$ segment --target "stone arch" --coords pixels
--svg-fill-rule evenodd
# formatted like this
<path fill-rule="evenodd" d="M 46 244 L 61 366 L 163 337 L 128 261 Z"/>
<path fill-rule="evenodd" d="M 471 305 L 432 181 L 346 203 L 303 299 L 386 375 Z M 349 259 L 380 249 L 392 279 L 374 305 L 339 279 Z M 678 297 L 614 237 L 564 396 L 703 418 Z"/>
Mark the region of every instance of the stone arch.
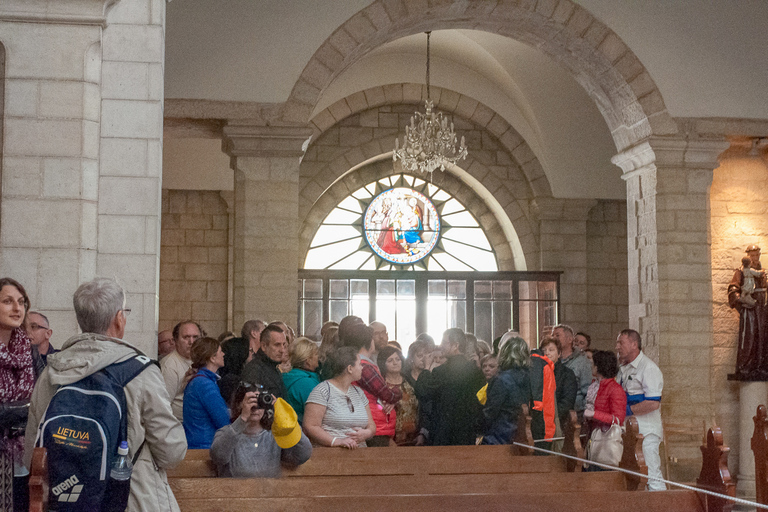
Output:
<path fill-rule="evenodd" d="M 541 164 L 526 141 L 504 118 L 482 103 L 466 95 L 447 89 L 431 85 L 430 94 L 437 108 L 444 112 L 459 116 L 487 131 L 498 140 L 500 146 L 506 150 L 514 164 L 524 173 L 535 197 L 548 197 L 552 195 L 551 188 Z M 330 128 L 350 116 L 369 109 L 390 104 L 421 104 L 427 97 L 426 86 L 421 84 L 392 84 L 384 86 L 379 86 L 355 93 L 334 103 L 312 118 L 309 125 L 313 130 L 313 141 Z M 369 154 L 377 149 L 373 146 L 361 149 Z M 390 152 L 392 147 L 384 146 L 378 154 Z M 376 155 L 370 154 L 366 159 Z"/>
<path fill-rule="evenodd" d="M 568 69 L 592 98 L 606 121 L 618 150 L 622 151 L 652 135 L 674 134 L 678 128 L 667 111 L 662 97 L 651 76 L 636 56 L 616 34 L 585 9 L 571 0 L 552 0 L 533 2 L 515 2 L 451 0 L 419 2 L 412 0 L 376 0 L 344 23 L 321 45 L 307 64 L 295 85 L 283 111 L 283 120 L 302 123 L 307 122 L 323 90 L 345 69 L 375 48 L 399 38 L 426 30 L 465 29 L 485 31 L 512 38 L 536 47 Z"/>
<path fill-rule="evenodd" d="M 368 163 L 353 170 L 334 183 L 312 206 L 309 213 L 302 223 L 299 232 L 299 262 L 303 266 L 312 238 L 325 217 L 336 207 L 338 203 L 360 187 L 384 177 L 392 174 L 392 164 L 388 159 Z M 457 176 L 445 172 L 443 181 L 437 185 L 456 197 L 475 217 L 483 229 L 496 255 L 499 270 L 525 270 L 525 260 L 520 261 L 520 256 L 515 256 L 510 248 L 510 244 L 501 224 L 497 218 L 480 195 Z"/>
<path fill-rule="evenodd" d="M 490 209 L 506 239 L 514 259 L 514 268 L 521 270 L 528 268 L 528 262 L 539 262 L 538 221 L 530 206 L 532 200 L 538 197 L 551 197 L 549 186 L 538 161 L 519 135 L 505 123 L 487 122 L 497 116 L 485 106 L 451 91 L 440 90 L 437 99 L 455 98 L 450 109 L 440 109 L 452 113 L 459 112 L 457 104 L 465 105 L 464 116 L 454 115 L 453 120 L 462 134 L 467 136 L 470 155 L 459 167 L 435 175 L 436 181 L 451 173 L 468 188 L 474 189 Z M 411 98 L 389 97 L 394 100 L 406 100 L 415 102 L 389 105 L 382 101 L 358 102 L 359 107 L 354 112 L 348 107 L 333 117 L 332 126 L 312 124 L 317 136 L 309 148 L 301 165 L 299 189 L 299 218 L 301 223 L 317 227 L 336 203 L 365 184 L 352 178 L 347 188 L 333 186 L 357 167 L 373 160 L 389 159 L 395 138 L 413 113 L 414 105 L 421 100 L 415 91 Z M 494 132 L 503 134 L 506 144 L 490 131 L 489 126 L 495 126 Z M 482 108 L 488 113 L 480 118 L 475 115 Z M 522 166 L 516 156 L 530 159 Z M 320 208 L 313 207 L 319 201 L 328 202 Z M 381 106 L 361 110 L 370 104 Z M 346 146 L 342 141 L 357 141 Z M 519 144 L 509 149 L 510 141 Z M 376 93 L 365 91 L 372 99 Z M 422 91 L 422 87 L 417 85 L 415 90 Z M 393 172 L 390 163 L 389 174 Z"/>

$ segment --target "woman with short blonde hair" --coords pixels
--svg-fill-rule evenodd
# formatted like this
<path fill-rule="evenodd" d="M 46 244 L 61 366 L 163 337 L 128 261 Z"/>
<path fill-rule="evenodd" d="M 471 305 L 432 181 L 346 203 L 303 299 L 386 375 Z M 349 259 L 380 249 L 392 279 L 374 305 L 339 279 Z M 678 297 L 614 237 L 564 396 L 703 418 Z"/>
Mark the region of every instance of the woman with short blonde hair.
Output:
<path fill-rule="evenodd" d="M 288 372 L 283 374 L 283 379 L 286 389 L 285 400 L 296 412 L 300 423 L 303 419 L 304 407 L 310 392 L 321 382 L 317 373 L 319 350 L 316 343 L 305 337 L 300 337 L 295 339 L 289 350 L 289 356 L 292 369 Z"/>

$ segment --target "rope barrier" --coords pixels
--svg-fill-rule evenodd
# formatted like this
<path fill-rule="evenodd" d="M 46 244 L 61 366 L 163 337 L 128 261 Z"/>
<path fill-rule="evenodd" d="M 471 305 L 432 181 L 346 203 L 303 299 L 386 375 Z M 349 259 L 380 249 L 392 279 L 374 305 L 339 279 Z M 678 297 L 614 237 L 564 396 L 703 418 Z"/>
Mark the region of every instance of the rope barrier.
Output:
<path fill-rule="evenodd" d="M 705 489 L 695 487 L 661 478 L 649 478 L 647 475 L 619 467 L 596 462 L 565 454 L 513 441 L 512 444 L 523 448 L 539 451 L 552 455 L 559 456 L 597 466 L 605 469 L 618 471 L 638 477 L 659 482 L 678 487 L 683 489 L 705 494 L 720 498 L 729 500 L 739 504 L 750 506 L 759 509 L 768 510 L 768 506 L 747 500 L 726 495 Z"/>

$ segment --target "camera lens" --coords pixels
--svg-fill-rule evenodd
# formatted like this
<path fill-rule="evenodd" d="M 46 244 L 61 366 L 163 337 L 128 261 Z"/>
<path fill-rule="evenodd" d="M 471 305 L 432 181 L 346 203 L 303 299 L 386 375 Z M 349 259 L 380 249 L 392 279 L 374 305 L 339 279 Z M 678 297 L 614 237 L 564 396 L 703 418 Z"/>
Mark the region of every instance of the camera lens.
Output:
<path fill-rule="evenodd" d="M 258 404 L 260 408 L 266 408 L 271 406 L 274 404 L 275 400 L 274 396 L 271 393 L 263 392 L 259 394 L 258 400 Z"/>

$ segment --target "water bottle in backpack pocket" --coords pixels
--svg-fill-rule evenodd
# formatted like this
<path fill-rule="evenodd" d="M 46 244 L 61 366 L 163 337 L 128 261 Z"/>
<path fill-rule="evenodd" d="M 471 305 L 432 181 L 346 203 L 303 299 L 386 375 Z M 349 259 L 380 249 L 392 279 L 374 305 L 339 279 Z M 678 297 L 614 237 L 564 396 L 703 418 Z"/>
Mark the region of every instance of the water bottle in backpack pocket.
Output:
<path fill-rule="evenodd" d="M 130 488 L 130 468 L 126 479 L 125 473 L 118 470 L 115 478 L 109 478 L 110 473 L 120 456 L 121 443 L 125 442 L 123 458 L 127 458 L 127 414 L 124 386 L 153 362 L 143 355 L 139 355 L 122 362 L 116 363 L 77 382 L 60 387 L 50 402 L 39 426 L 36 445 L 45 447 L 48 453 L 49 499 L 49 511 L 90 511 L 125 510 Z"/>

